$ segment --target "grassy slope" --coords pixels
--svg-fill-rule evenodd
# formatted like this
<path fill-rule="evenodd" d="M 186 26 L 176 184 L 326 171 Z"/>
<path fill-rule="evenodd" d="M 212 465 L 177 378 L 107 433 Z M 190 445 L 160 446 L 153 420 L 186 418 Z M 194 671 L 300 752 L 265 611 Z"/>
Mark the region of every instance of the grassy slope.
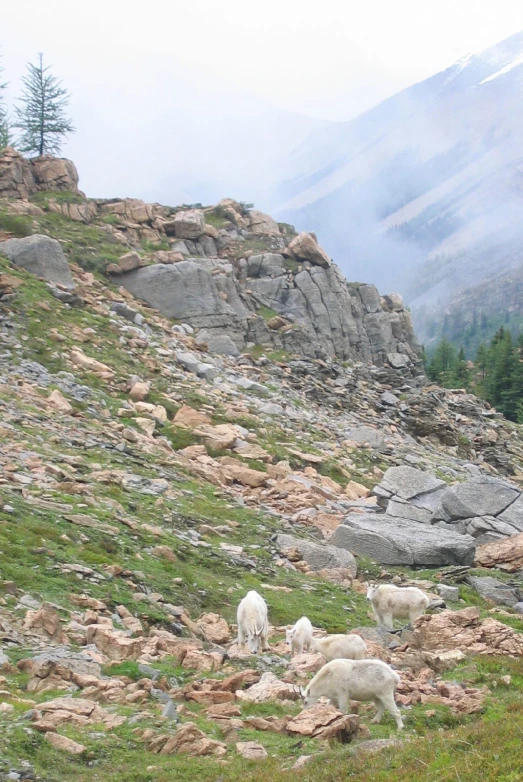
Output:
<path fill-rule="evenodd" d="M 32 504 L 31 496 L 43 493 L 30 491 L 25 499 L 10 487 L 0 486 L 0 496 L 15 509 L 13 514 L 0 511 L 0 580 L 12 581 L 32 595 L 71 609 L 70 594 L 88 592 L 114 606 L 124 604 L 148 626 L 168 620 L 164 608 L 145 599 L 145 591 L 162 593 L 171 603 L 183 605 L 196 617 L 202 610 L 216 610 L 232 621 L 238 600 L 248 587 L 265 593 L 274 625 L 288 623 L 303 613 L 305 603 L 312 622 L 333 632 L 372 623 L 363 597 L 322 581 L 273 566 L 270 537 L 278 528 L 273 517 L 236 504 L 214 487 L 138 449 L 123 453 L 116 451 L 102 411 L 111 419 L 127 395 L 114 384 L 109 388 L 94 375 L 77 370 L 76 379 L 94 389 L 90 402 L 74 403 L 76 417 L 59 417 L 36 399 L 22 401 L 12 390 L 0 389 L 3 416 L 14 428 L 14 439 L 40 452 L 44 461 L 67 468 L 64 457 L 80 457 L 76 475 L 90 485 L 93 469 L 121 469 L 148 477 L 168 476 L 176 497 L 170 500 L 152 498 L 110 483 L 94 483 L 88 495 L 70 494 L 67 489 L 44 492 L 53 507 Z M 485 779 L 513 782 L 522 778 L 520 743 L 523 732 L 523 669 L 521 661 L 481 661 L 452 672 L 452 679 L 491 684 L 504 674 L 512 675 L 512 687 L 497 686 L 483 715 L 458 720 L 442 707 L 430 718 L 426 707 L 417 706 L 407 712 L 407 743 L 376 755 L 355 758 L 350 747 L 335 746 L 299 774 L 311 782 L 339 779 L 400 781 L 409 778 L 426 782 Z M 313 754 L 321 749 L 318 743 L 247 730 L 240 732 L 240 739 L 261 741 L 272 757 L 256 766 L 233 756 L 227 767 L 208 759 L 152 756 L 127 724 L 110 733 L 62 731 L 87 745 L 89 753 L 81 759 L 70 758 L 52 749 L 40 736 L 9 716 L 0 718 L 0 754 L 13 765 L 27 759 L 48 782 L 66 779 L 145 782 L 177 779 L 224 780 L 289 778 L 294 772 L 285 772 L 300 754 Z M 50 371 L 71 370 L 64 357 L 77 340 L 80 329 L 94 329 L 95 339 L 82 345 L 84 352 L 109 364 L 122 384 L 133 371 L 147 376 L 146 366 L 120 347 L 106 317 L 87 309 L 68 309 L 53 298 L 44 284 L 0 261 L 0 268 L 25 280 L 17 298 L 8 304 L 14 319 L 26 329 L 19 354 L 44 364 Z M 101 231 L 50 215 L 55 233 L 66 237 L 74 259 L 87 268 L 98 268 L 99 259 L 110 260 Z M 243 546 L 246 557 L 236 561 L 221 549 L 221 538 L 207 537 L 208 548 L 194 547 L 187 540 L 187 533 L 201 522 L 215 524 L 235 522 L 226 542 Z M 258 432 L 260 445 L 282 457 L 286 440 L 303 451 L 305 443 L 247 416 L 243 424 Z M 216 422 L 226 419 L 218 403 L 190 380 L 176 391 L 177 404 L 214 405 Z M 78 512 L 119 529 L 117 535 L 75 526 L 63 516 Z M 62 564 L 77 563 L 92 568 L 99 577 L 93 583 L 62 571 Z M 211 736 L 221 738 L 217 727 L 192 706 L 197 724 Z M 149 550 L 160 544 L 170 546 L 177 558 L 174 564 L 161 559 Z M 162 403 L 162 393 L 174 390 L 151 371 L 155 401 Z M 8 686 L 23 697 L 26 680 L 22 674 L 8 676 Z M 392 721 L 371 728 L 373 738 L 395 736 Z M 243 713 L 278 713 L 277 705 L 243 707 Z M 127 569 L 123 576 L 107 579 L 105 567 L 116 563 Z M 291 593 L 263 590 L 262 583 L 290 586 Z M 466 589 L 461 590 L 466 603 L 486 604 Z M 304 434 L 306 442 L 325 438 L 325 434 L 312 431 Z M 58 344 L 50 336 L 54 327 L 66 338 Z M 504 620 L 523 631 L 523 623 L 514 616 Z M 185 681 L 192 673 L 177 669 L 170 672 Z M 4 592 L 4 603 L 13 610 L 16 600 Z M 162 528 L 161 535 L 152 534 L 142 523 Z M 123 522 L 131 520 L 140 526 L 132 530 Z M 164 673 L 170 673 L 169 661 L 163 661 Z M 116 707 L 123 713 L 132 713 L 131 707 Z M 5 416 L 5 411 L 17 410 L 18 416 Z M 152 351 L 146 350 L 144 358 L 155 359 Z M 126 426 L 134 426 L 132 419 L 121 419 Z M 92 442 L 88 449 L 82 441 L 88 436 Z M 27 708 L 16 704 L 16 715 Z"/>

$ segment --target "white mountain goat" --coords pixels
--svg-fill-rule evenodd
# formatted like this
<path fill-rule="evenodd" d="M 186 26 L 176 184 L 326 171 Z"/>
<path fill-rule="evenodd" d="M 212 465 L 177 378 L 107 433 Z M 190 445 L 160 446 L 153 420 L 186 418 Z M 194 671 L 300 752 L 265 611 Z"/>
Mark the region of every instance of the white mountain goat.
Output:
<path fill-rule="evenodd" d="M 323 638 L 312 638 L 311 651 L 320 653 L 326 658 L 327 662 L 340 658 L 356 660 L 361 660 L 365 659 L 367 652 L 367 647 L 364 641 L 360 636 L 353 634 L 337 634 L 327 636 Z"/>
<path fill-rule="evenodd" d="M 418 588 L 412 587 L 399 587 L 388 584 L 383 584 L 378 586 L 370 585 L 367 591 L 367 599 L 371 604 L 379 625 L 389 630 L 393 629 L 393 619 L 403 619 L 408 618 L 410 623 L 424 614 L 430 602 L 428 596 Z"/>
<path fill-rule="evenodd" d="M 291 656 L 295 654 L 300 654 L 304 651 L 310 651 L 312 640 L 313 627 L 310 621 L 307 617 L 303 616 L 298 620 L 294 626 L 286 631 L 286 640 L 291 649 Z"/>
<path fill-rule="evenodd" d="M 237 643 L 242 649 L 246 642 L 252 654 L 257 654 L 261 642 L 261 651 L 268 649 L 268 611 L 266 601 L 255 591 L 251 589 L 241 601 L 237 610 L 237 618 L 238 634 Z"/>
<path fill-rule="evenodd" d="M 395 687 L 400 681 L 399 675 L 387 664 L 379 660 L 358 660 L 336 659 L 326 664 L 314 677 L 305 690 L 300 690 L 305 709 L 318 701 L 319 697 L 325 697 L 344 714 L 349 712 L 350 700 L 361 701 L 374 701 L 378 710 L 372 722 L 379 723 L 385 711 L 389 711 L 395 719 L 398 731 L 403 728 L 402 717 L 394 699 Z"/>

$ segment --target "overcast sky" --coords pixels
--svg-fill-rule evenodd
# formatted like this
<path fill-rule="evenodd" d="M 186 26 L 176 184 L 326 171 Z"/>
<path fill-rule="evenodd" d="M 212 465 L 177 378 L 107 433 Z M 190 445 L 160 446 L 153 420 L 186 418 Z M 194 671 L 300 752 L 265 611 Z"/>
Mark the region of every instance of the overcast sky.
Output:
<path fill-rule="evenodd" d="M 138 61 L 152 52 L 173 55 L 184 65 L 206 69 L 277 106 L 324 119 L 347 119 L 405 86 L 429 76 L 464 55 L 487 47 L 523 28 L 523 2 L 517 0 L 320 0 L 265 0 L 256 3 L 245 0 L 92 0 L 20 0 L 2 4 L 0 36 L 7 73 L 15 88 L 25 61 L 41 50 L 71 90 L 78 89 L 89 75 L 111 79 L 111 63 L 130 56 Z"/>

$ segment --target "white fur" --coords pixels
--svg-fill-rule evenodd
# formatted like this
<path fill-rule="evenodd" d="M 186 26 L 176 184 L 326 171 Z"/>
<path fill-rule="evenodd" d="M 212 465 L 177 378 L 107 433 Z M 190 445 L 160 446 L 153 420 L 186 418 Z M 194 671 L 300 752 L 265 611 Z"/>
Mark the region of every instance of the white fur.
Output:
<path fill-rule="evenodd" d="M 328 663 L 316 674 L 302 694 L 305 708 L 312 705 L 321 697 L 325 697 L 344 714 L 349 712 L 350 700 L 361 701 L 375 701 L 378 711 L 372 722 L 379 723 L 385 711 L 389 711 L 395 719 L 398 730 L 403 729 L 403 722 L 394 698 L 395 688 L 400 681 L 400 677 L 392 668 L 382 661 L 373 659 L 359 660 L 336 659 Z"/>
<path fill-rule="evenodd" d="M 243 648 L 246 642 L 252 654 L 258 653 L 260 642 L 262 651 L 268 649 L 268 611 L 266 601 L 255 591 L 251 589 L 241 601 L 238 607 L 237 612 L 238 637 L 237 641 L 239 646 Z"/>
<path fill-rule="evenodd" d="M 320 653 L 326 658 L 327 662 L 341 658 L 356 660 L 361 660 L 365 658 L 367 653 L 367 647 L 363 639 L 359 636 L 355 634 L 334 634 L 324 638 L 312 639 L 311 651 Z"/>
<path fill-rule="evenodd" d="M 307 617 L 303 616 L 298 620 L 294 626 L 286 631 L 286 640 L 291 649 L 291 656 L 295 654 L 300 654 L 304 651 L 310 651 L 312 640 L 313 627 L 310 621 Z"/>
<path fill-rule="evenodd" d="M 414 587 L 399 587 L 389 584 L 384 584 L 377 586 L 369 586 L 367 592 L 367 599 L 371 602 L 378 624 L 389 630 L 393 629 L 393 619 L 408 619 L 411 624 L 418 618 L 424 614 L 430 602 L 429 597 L 419 589 Z"/>

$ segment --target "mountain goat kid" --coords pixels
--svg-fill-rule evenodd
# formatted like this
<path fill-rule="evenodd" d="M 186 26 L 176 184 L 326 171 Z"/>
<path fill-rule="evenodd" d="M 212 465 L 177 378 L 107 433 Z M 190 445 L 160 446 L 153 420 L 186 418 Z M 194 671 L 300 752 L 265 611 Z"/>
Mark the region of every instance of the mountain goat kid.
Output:
<path fill-rule="evenodd" d="M 327 662 L 337 659 L 342 658 L 354 660 L 361 660 L 365 659 L 367 652 L 367 647 L 364 641 L 360 636 L 353 634 L 337 634 L 333 635 L 329 635 L 324 638 L 312 638 L 311 651 L 322 654 L 326 658 Z"/>
<path fill-rule="evenodd" d="M 286 631 L 286 640 L 291 649 L 291 657 L 295 654 L 300 654 L 304 651 L 310 651 L 312 640 L 313 627 L 310 621 L 307 617 L 303 616 L 298 620 L 294 626 Z"/>
<path fill-rule="evenodd" d="M 399 587 L 388 584 L 383 584 L 378 586 L 370 585 L 367 591 L 367 599 L 372 605 L 378 624 L 389 630 L 393 629 L 393 619 L 403 619 L 408 618 L 410 623 L 424 614 L 430 602 L 429 598 L 420 589 L 413 587 Z"/>
<path fill-rule="evenodd" d="M 268 649 L 268 611 L 266 601 L 255 591 L 251 589 L 238 605 L 237 614 L 238 637 L 237 642 L 241 649 L 247 644 L 252 654 L 257 654 L 260 643 L 262 651 Z"/>
<path fill-rule="evenodd" d="M 395 719 L 398 731 L 404 728 L 401 715 L 394 698 L 395 687 L 400 681 L 399 675 L 383 661 L 370 659 L 356 660 L 336 659 L 326 664 L 314 677 L 305 690 L 300 690 L 305 709 L 314 704 L 321 697 L 325 697 L 344 714 L 349 712 L 349 700 L 362 701 L 375 701 L 378 711 L 371 723 L 379 723 L 385 711 L 389 711 Z"/>

